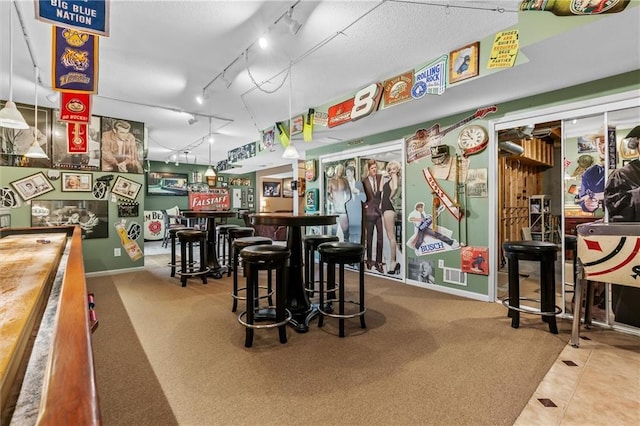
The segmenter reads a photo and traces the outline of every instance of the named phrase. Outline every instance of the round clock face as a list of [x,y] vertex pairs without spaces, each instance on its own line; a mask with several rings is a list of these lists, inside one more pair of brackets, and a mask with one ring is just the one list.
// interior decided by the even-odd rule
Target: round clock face
[[471,125],[462,129],[458,138],[458,143],[463,152],[464,156],[478,152],[485,148],[488,142],[488,133],[484,127],[477,125]]

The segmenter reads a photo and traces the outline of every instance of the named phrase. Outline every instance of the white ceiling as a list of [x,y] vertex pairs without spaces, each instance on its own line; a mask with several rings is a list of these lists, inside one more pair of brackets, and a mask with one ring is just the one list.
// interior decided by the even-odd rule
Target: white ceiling
[[[148,130],[148,159],[162,161],[177,152],[182,163],[187,149],[189,162],[208,163],[209,115],[216,141],[212,149],[212,162],[225,159],[228,150],[260,139],[259,131],[308,109],[338,100],[373,82],[379,82],[518,23],[520,1],[464,1],[444,0],[414,1],[138,1],[111,0],[110,13],[110,37],[100,39],[98,95],[94,97],[93,114],[144,122]],[[529,63],[450,87],[440,98],[431,96],[378,112],[373,116],[331,129],[316,126],[313,144],[296,143],[299,151],[332,142],[354,139],[452,114],[585,82],[640,68],[640,9],[637,0],[622,13],[610,15],[574,29],[522,49]],[[58,107],[44,96],[51,94],[51,25],[35,20],[34,0],[15,1],[22,18],[22,28],[9,1],[0,1],[1,72],[0,98],[8,99],[9,52],[8,33],[9,12],[13,13],[14,55],[13,99],[17,102],[34,104],[33,65],[23,34],[24,29],[45,89],[40,90],[39,106]],[[277,152],[269,158],[261,157],[248,162],[235,173],[290,163]],[[294,36],[283,22],[274,23],[294,5],[293,18],[303,23],[300,31]],[[270,48],[263,51],[252,44],[269,29]],[[244,59],[255,81],[267,92],[283,86],[274,93],[262,93],[251,81]],[[195,103],[195,96],[205,93],[208,97],[202,105]],[[188,113],[195,114],[199,122],[189,126]],[[291,60],[291,80],[284,80]]]

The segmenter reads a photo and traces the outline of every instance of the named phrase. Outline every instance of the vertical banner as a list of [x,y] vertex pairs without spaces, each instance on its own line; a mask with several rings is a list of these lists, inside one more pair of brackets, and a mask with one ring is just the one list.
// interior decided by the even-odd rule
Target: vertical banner
[[87,132],[87,124],[72,123],[68,123],[67,126],[67,139],[68,143],[67,152],[69,154],[77,154],[81,153],[86,154],[88,153]]
[[90,120],[91,95],[83,93],[75,93],[61,92],[60,116],[59,120],[64,122],[88,124]]
[[98,37],[85,33],[76,30],[53,26],[52,31],[52,90],[63,91],[71,93],[87,93],[92,94],[97,93],[98,59]]

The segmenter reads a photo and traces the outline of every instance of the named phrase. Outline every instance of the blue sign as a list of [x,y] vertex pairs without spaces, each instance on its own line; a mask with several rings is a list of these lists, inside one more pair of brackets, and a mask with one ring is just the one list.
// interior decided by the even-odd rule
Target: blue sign
[[90,33],[103,36],[109,36],[109,0],[37,0],[35,4],[36,6],[36,18],[41,21]]

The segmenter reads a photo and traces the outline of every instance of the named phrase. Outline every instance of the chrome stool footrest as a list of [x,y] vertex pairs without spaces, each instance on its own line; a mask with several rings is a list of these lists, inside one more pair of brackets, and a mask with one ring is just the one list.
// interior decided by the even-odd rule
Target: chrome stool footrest
[[[517,307],[510,305],[510,298],[504,298],[501,303],[506,307],[510,309],[525,313],[544,316],[555,316],[562,313],[562,308],[556,305],[554,307],[554,311],[550,312],[544,312],[539,309],[532,307],[526,306],[521,306]],[[536,299],[525,297],[519,297],[519,301],[527,301],[541,303],[541,299]]]
[[[285,318],[281,321],[272,323],[264,324],[250,324],[243,320],[243,317],[247,315],[247,311],[241,312],[238,316],[238,322],[242,325],[248,328],[255,329],[263,329],[274,328],[282,326],[287,324],[292,318],[291,312],[287,309],[285,309]],[[260,308],[260,310],[265,309],[271,309],[275,310],[276,306],[268,306]]]
[[[256,299],[266,299],[274,295],[274,293],[273,288],[270,292],[268,286],[258,286],[259,289],[267,290],[267,294],[257,296]],[[231,294],[232,298],[236,299],[237,300],[246,300],[246,297],[237,295],[232,292]],[[239,288],[238,287],[237,292],[246,291],[246,287],[242,287],[244,288]]]

